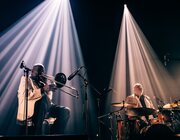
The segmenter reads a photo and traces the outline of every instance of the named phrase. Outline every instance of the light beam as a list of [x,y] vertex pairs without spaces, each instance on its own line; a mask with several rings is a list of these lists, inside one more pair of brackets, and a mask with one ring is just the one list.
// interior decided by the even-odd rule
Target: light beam
[[[33,64],[37,63],[41,63],[45,66],[47,75],[55,76],[56,73],[62,72],[67,76],[71,74],[71,72],[81,66],[84,66],[84,63],[77,33],[72,13],[70,4],[68,0],[46,0],[38,6],[19,20],[11,29],[1,36],[0,41],[0,69],[1,67],[0,76],[0,82],[1,80],[0,89],[0,133],[6,135],[10,135],[17,134],[16,124],[17,100],[17,91],[20,79],[23,74],[23,70],[19,68],[21,62],[23,59],[27,67],[32,68]],[[57,104],[69,107],[71,110],[71,116],[67,128],[66,133],[84,133],[84,119],[82,113],[84,110],[83,106],[84,102],[84,93],[81,94],[82,90],[82,83],[80,78],[75,78],[71,81],[67,81],[66,85],[75,87],[79,92],[79,99],[72,97],[60,90],[56,92],[53,96],[53,101]],[[63,89],[69,92],[73,92],[69,89]]]

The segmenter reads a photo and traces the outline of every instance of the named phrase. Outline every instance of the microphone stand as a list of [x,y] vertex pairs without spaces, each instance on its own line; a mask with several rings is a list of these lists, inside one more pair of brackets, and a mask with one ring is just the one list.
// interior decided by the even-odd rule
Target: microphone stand
[[24,68],[25,78],[26,76],[25,85],[25,100],[26,106],[25,104],[26,107],[25,112],[26,110],[25,117],[26,131],[26,135],[28,135],[28,119],[27,121],[28,117],[28,78],[30,69],[26,68]]
[[24,60],[21,64],[20,68],[22,69],[23,67],[25,79],[25,105],[24,103],[25,107],[25,134],[28,135],[28,119],[27,121],[28,117],[28,81],[29,71],[31,71],[31,69],[30,69],[24,65]]
[[83,111],[84,115],[83,113],[85,120],[85,134],[86,132],[89,137],[89,133],[88,126],[89,128],[88,121],[88,99],[87,95],[88,83],[87,79],[83,78],[85,77],[83,76],[79,73],[78,72],[78,76],[83,79],[84,83],[84,113]]
[[[88,131],[89,126],[88,121],[89,123],[88,116],[88,110],[89,112],[88,107],[88,100],[87,93],[88,85],[97,93],[98,93],[99,96],[98,98],[97,100],[98,110],[98,117],[100,114],[100,105],[99,101],[100,103],[100,98],[99,98],[101,95],[102,97],[102,93],[101,93],[91,84],[87,81],[88,80],[83,77],[85,76],[83,76],[79,73],[78,72],[78,76],[83,79],[85,88],[84,96],[85,106],[84,104],[85,109],[84,107],[85,111],[85,117],[86,131],[89,136],[89,129]],[[100,140],[100,124],[99,126],[100,123],[98,118],[98,134],[95,135],[99,137]]]
[[[97,115],[100,116],[100,98],[103,94],[98,91],[92,84],[89,84],[92,89],[97,93],[98,93],[97,102],[97,106],[98,112],[97,110]],[[97,122],[98,124],[98,128],[96,136],[97,136],[99,140],[101,139],[101,130],[100,125],[100,121],[98,118]]]

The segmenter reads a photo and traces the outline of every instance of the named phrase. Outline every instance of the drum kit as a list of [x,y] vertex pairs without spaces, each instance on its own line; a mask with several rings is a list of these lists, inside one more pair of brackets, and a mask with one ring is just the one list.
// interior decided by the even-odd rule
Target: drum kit
[[[176,102],[166,104],[157,110],[150,108],[143,108],[145,107],[137,108],[133,108],[132,105],[124,102],[122,103],[112,103],[111,105],[115,107],[120,107],[125,109],[125,116],[130,116],[130,118],[133,118],[133,126],[134,127],[137,134],[142,136],[161,135],[172,135],[179,134],[180,132],[180,101],[176,101]],[[127,131],[131,129],[129,127],[133,127],[130,124],[132,121],[131,119],[126,119],[128,120],[117,120],[117,139],[119,140],[126,139],[124,138],[125,136],[128,140],[127,136],[127,132],[128,133],[128,135],[133,132],[128,132]],[[152,119],[150,119],[149,118],[148,123],[140,123],[144,121],[140,118],[144,117],[147,118],[147,116],[152,116]],[[124,134],[124,133],[126,130],[126,134]]]

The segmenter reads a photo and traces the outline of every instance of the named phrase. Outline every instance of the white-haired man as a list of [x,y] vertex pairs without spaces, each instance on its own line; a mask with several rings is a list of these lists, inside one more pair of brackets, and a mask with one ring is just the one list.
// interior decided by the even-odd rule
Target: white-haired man
[[[132,136],[132,139],[135,135],[139,134],[141,129],[147,125],[151,124],[150,123],[150,120],[153,119],[153,114],[154,109],[155,109],[153,104],[149,96],[145,95],[143,92],[143,88],[142,84],[138,83],[135,83],[133,87],[133,94],[129,95],[126,99],[125,101],[128,105],[126,112],[128,119],[129,126],[130,128],[129,130]],[[151,113],[152,111],[152,115]]]

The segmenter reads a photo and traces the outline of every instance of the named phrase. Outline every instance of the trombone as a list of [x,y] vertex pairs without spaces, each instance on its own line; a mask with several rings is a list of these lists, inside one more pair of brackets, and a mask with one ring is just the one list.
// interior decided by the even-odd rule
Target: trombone
[[62,89],[61,90],[66,93],[74,97],[78,98],[79,96],[78,92],[74,87],[65,85],[67,80],[66,75],[63,73],[58,73],[54,76],[56,77],[42,73],[42,75],[41,76],[47,79],[48,80],[49,80],[55,84],[56,88],[60,88],[65,87],[74,91],[75,93],[76,94],[70,93]]

